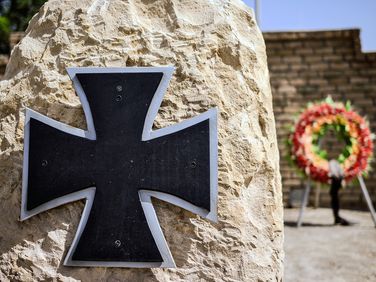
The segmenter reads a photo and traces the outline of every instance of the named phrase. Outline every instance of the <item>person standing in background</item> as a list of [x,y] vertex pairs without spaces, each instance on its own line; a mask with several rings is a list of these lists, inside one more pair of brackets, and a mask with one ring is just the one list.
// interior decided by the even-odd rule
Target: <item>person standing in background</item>
[[338,224],[346,226],[350,225],[350,222],[339,216],[339,212],[340,206],[339,197],[338,193],[341,188],[345,184],[344,177],[344,173],[338,161],[333,159],[332,158],[329,162],[329,175],[331,187],[330,190],[331,200],[331,204],[333,212],[334,218],[334,224]]

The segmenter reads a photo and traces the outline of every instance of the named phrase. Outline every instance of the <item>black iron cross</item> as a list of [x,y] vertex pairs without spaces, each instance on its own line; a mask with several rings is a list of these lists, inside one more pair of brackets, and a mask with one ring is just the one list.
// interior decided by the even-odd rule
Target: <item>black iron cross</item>
[[68,71],[83,105],[88,127],[87,131],[68,126],[27,109],[25,126],[24,165],[21,218],[23,220],[41,212],[63,204],[81,199],[87,199],[82,218],[72,245],[66,257],[65,265],[82,266],[157,267],[173,267],[174,263],[160,227],[150,199],[155,197],[182,207],[211,220],[216,220],[217,176],[217,143],[216,110],[212,109],[196,117],[168,127],[157,130],[152,130],[153,123],[173,71],[172,68],[73,68]]

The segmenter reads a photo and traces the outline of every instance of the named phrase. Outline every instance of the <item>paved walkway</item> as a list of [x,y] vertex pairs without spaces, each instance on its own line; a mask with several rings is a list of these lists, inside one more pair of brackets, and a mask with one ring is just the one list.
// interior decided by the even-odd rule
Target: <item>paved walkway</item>
[[369,212],[363,212],[344,210],[340,211],[341,216],[357,224],[349,227],[335,226],[332,223],[333,221],[331,209],[307,209],[303,221],[303,226],[297,229],[295,225],[298,215],[299,209],[285,209],[285,274],[284,281],[289,282],[293,282],[302,281],[306,282],[313,281],[352,281],[356,282],[371,281],[376,282],[376,229],[370,216]]

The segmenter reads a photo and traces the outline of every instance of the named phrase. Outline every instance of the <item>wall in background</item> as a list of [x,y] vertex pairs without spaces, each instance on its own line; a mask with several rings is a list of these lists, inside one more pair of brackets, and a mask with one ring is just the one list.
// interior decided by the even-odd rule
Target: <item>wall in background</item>
[[[285,205],[287,205],[291,190],[303,188],[304,183],[289,165],[283,156],[287,153],[284,141],[288,133],[286,125],[293,123],[295,114],[305,107],[309,101],[321,100],[330,94],[334,100],[341,101],[350,100],[357,111],[368,118],[372,132],[376,134],[376,53],[361,53],[359,30],[339,30],[335,31],[303,32],[286,32],[264,33],[267,51],[273,98],[274,108],[279,146],[281,154],[281,170]],[[357,181],[341,192],[341,203],[343,207],[367,209]],[[373,200],[376,203],[376,166],[373,162],[373,171],[365,182]],[[322,188],[319,198],[321,206],[329,206],[330,200],[328,189]],[[337,150],[335,142],[328,142],[329,149]],[[310,203],[314,202],[315,192],[311,192]]]

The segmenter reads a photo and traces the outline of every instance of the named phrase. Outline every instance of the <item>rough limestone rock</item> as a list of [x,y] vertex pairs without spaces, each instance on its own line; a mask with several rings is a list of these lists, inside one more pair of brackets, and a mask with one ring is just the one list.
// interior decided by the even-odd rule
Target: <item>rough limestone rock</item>
[[[281,190],[275,129],[264,42],[251,10],[241,1],[210,0],[98,0],[92,1],[50,0],[31,21],[25,37],[14,49],[3,81],[0,84],[0,281],[8,281],[208,281],[280,281],[282,276],[282,247],[283,235]],[[86,128],[83,111],[66,72],[68,66],[156,66],[175,65],[176,70],[155,123],[155,127],[163,127],[194,116],[214,106],[219,107],[219,186],[218,223],[212,223],[180,208],[160,201],[154,201],[161,225],[177,265],[176,269],[74,268],[63,266],[63,259],[72,241],[84,206],[83,202],[71,203],[40,214],[22,222],[18,221],[20,213],[24,110],[26,106],[57,120],[81,128]]]

